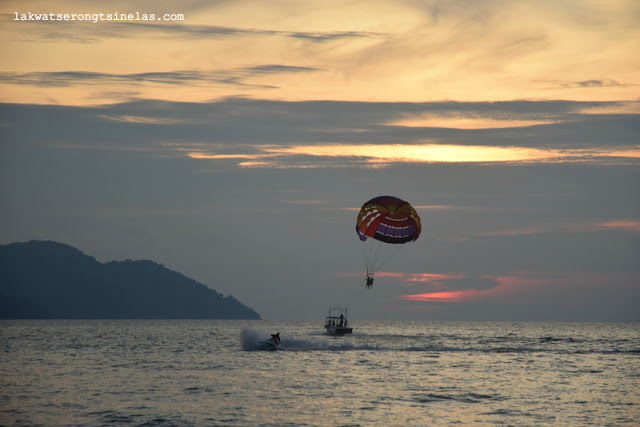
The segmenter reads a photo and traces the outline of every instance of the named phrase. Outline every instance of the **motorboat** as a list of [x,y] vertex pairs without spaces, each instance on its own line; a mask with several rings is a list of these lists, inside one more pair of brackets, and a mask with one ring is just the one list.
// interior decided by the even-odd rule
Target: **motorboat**
[[324,326],[328,334],[334,336],[342,336],[346,334],[352,334],[353,328],[349,326],[347,315],[347,308],[337,307],[329,307],[329,315],[326,317]]

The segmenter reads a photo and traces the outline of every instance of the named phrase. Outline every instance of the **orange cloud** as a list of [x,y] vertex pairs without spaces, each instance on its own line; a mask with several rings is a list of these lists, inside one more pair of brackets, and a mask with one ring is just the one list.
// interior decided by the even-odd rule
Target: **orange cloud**
[[507,295],[512,295],[533,290],[540,290],[540,288],[570,282],[570,276],[547,275],[542,273],[531,273],[523,272],[515,275],[490,277],[498,284],[494,287],[489,289],[466,289],[451,291],[440,291],[398,296],[397,299],[409,301],[440,302],[458,302],[471,301],[486,298],[494,298]]
[[610,221],[599,223],[599,226],[608,229],[615,229],[625,231],[640,232],[640,221],[634,220],[614,220]]
[[447,280],[458,279],[464,278],[464,275],[458,273],[452,274],[445,274],[423,273],[404,273],[384,272],[376,273],[378,277],[386,277],[404,281],[407,282],[413,282],[430,283],[439,282]]
[[[337,144],[278,146],[266,146],[258,147],[262,152],[254,154],[220,154],[200,152],[190,152],[186,154],[191,158],[215,160],[224,159],[243,159],[248,160],[237,164],[243,167],[306,168],[329,166],[336,166],[340,158],[348,159],[372,167],[383,167],[387,164],[397,162],[416,163],[461,162],[465,163],[480,162],[553,162],[591,160],[595,157],[640,159],[640,146],[627,149],[580,149],[568,150],[513,147],[475,146],[425,143],[427,144],[365,144],[359,145]],[[302,155],[329,158],[335,160],[298,164],[286,159]],[[450,206],[430,206],[426,209],[450,209]]]
[[408,127],[435,127],[459,129],[485,129],[508,128],[522,127],[545,124],[551,124],[555,122],[551,120],[524,120],[510,119],[500,120],[483,117],[439,117],[432,114],[422,114],[424,115],[409,116],[385,123],[386,125]]
[[460,302],[474,297],[483,293],[483,291],[473,290],[460,290],[462,291],[440,292],[435,292],[400,296],[399,299],[410,301],[428,301],[451,302]]
[[[207,159],[211,160],[228,159],[252,159],[258,158],[262,157],[257,155],[237,154],[212,154],[198,153],[194,152],[187,155],[194,159]],[[258,163],[265,163],[263,162],[255,162]]]
[[423,144],[419,145],[399,144],[378,145],[374,144],[354,145],[329,144],[327,145],[305,145],[286,147],[276,147],[264,149],[265,151],[276,154],[293,155],[304,155],[338,157],[358,157],[369,158],[371,162],[388,162],[393,161],[416,162],[476,162],[538,160],[551,157],[557,157],[560,153],[556,150],[546,150],[529,148],[515,147],[467,146],[447,144]]

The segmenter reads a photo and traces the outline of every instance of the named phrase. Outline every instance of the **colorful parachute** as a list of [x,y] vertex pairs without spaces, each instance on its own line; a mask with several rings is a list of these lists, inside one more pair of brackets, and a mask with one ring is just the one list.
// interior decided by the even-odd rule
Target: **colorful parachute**
[[364,243],[363,248],[367,273],[367,277],[371,277],[387,261],[394,255],[399,244],[415,241],[419,236],[421,231],[420,218],[416,211],[408,202],[392,196],[379,196],[368,201],[362,207],[357,218],[356,230],[360,240]]
[[390,196],[380,196],[370,200],[363,205],[359,213],[357,220],[356,230],[361,240],[364,241],[369,237],[385,242],[394,244],[403,243],[414,241],[419,237],[421,230],[420,219],[414,208],[407,202],[398,198]]

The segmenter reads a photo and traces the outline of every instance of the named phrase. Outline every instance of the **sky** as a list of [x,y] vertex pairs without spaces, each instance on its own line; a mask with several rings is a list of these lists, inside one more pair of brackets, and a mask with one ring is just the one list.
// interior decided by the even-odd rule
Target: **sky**
[[[237,299],[270,320],[323,320],[330,306],[347,305],[352,320],[640,321],[640,54],[640,3],[634,0],[538,0],[246,1],[91,1],[8,1],[0,2],[0,244],[47,239],[67,243],[100,260],[150,259]],[[422,220],[422,233],[417,241],[402,245],[376,275],[373,289],[365,290],[363,246],[355,231],[356,214],[364,202],[379,195],[393,195],[412,203]]]

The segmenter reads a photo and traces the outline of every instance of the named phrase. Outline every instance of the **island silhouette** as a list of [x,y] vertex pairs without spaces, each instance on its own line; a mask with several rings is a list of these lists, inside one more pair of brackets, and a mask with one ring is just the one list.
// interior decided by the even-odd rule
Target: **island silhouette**
[[69,245],[51,241],[30,241],[0,245],[0,318],[99,319],[260,319],[260,315],[231,296],[225,296],[202,284],[162,265],[149,260],[100,262]]

